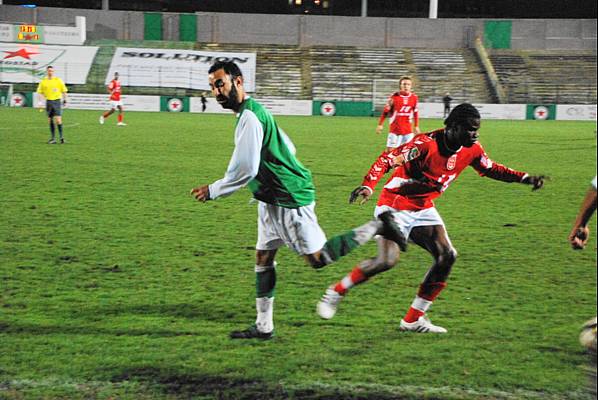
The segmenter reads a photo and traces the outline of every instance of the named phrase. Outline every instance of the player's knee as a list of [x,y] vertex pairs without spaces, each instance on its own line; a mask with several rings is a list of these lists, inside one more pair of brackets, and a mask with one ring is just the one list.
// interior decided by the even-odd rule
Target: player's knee
[[319,269],[324,267],[332,263],[334,261],[329,257],[328,257],[326,253],[322,251],[316,253],[305,255],[304,258],[309,265],[315,269]]
[[439,258],[439,262],[447,266],[452,266],[455,262],[457,258],[457,252],[455,248],[451,247],[443,249],[443,250],[440,254]]

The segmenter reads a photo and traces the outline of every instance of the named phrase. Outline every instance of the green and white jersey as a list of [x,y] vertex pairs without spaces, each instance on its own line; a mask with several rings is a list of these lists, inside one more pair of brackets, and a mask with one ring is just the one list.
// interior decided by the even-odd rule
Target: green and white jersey
[[235,130],[235,148],[224,177],[209,186],[210,198],[214,199],[231,194],[244,186],[248,186],[255,198],[263,202],[287,208],[295,208],[311,204],[315,199],[315,189],[312,179],[311,172],[300,163],[295,156],[295,147],[285,133],[279,128],[270,112],[252,98],[246,97],[237,116],[237,122]]

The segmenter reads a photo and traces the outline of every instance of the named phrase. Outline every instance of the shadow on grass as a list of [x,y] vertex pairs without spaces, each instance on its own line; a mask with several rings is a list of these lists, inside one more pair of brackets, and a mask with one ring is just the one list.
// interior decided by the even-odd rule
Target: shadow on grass
[[[345,389],[337,387],[320,386],[306,387],[290,387],[261,380],[203,375],[180,374],[173,370],[162,369],[154,367],[141,367],[126,370],[110,379],[115,383],[126,381],[136,381],[142,383],[155,390],[176,398],[194,398],[198,396],[203,396],[220,400],[280,400],[284,399],[311,400],[403,400],[414,398],[411,397],[371,390],[349,388]],[[425,397],[430,400],[436,397]]]

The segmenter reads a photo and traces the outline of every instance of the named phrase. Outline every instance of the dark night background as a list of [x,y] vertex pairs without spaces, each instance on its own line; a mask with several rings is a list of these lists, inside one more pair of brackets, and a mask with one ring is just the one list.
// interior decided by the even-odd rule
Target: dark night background
[[[177,1],[165,0],[110,0],[109,9],[120,10],[178,12],[221,12],[244,13],[289,14],[314,14],[356,16],[361,15],[361,0],[181,0]],[[596,0],[576,0],[567,2],[550,0],[512,0],[492,1],[470,0],[438,0],[438,18],[597,18]],[[428,18],[429,0],[368,0],[368,17],[411,17]],[[3,4],[14,5],[34,5],[46,7],[89,8],[101,9],[102,0],[3,0]]]

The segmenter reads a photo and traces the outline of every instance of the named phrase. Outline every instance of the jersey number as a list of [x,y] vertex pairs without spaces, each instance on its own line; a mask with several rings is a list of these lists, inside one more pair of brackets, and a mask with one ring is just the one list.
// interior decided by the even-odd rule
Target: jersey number
[[443,192],[447,189],[451,182],[456,178],[456,174],[447,175],[443,174],[437,180],[438,183],[442,184],[441,190],[439,191]]

